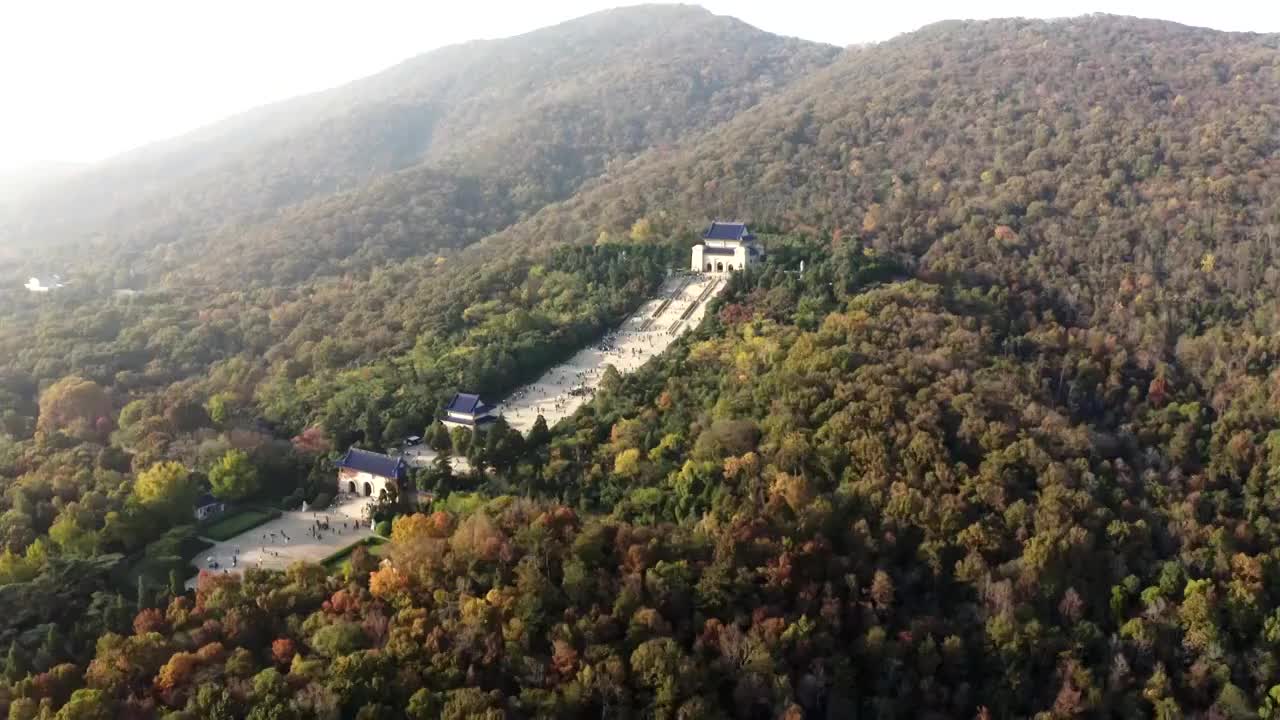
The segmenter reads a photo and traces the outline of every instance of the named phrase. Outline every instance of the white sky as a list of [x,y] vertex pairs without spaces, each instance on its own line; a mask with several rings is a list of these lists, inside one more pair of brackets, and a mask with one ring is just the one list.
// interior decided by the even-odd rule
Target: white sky
[[[470,39],[509,36],[616,5],[626,0],[219,0],[0,0],[0,170],[51,161],[95,161],[147,142],[172,136],[255,106],[356,79],[433,48]],[[1098,12],[1155,17],[1227,30],[1280,32],[1280,3],[1273,0],[999,0],[872,2],[849,0],[707,0],[701,3],[716,13],[732,15],[768,31],[841,45],[882,40],[937,20],[1025,15],[1056,17]]]

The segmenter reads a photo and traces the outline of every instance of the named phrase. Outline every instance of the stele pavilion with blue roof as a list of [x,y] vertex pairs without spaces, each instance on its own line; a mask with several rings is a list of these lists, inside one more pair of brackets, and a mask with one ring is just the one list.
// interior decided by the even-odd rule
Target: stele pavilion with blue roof
[[446,426],[453,427],[482,428],[495,419],[491,408],[484,403],[478,395],[470,393],[456,393],[446,408],[443,422]]

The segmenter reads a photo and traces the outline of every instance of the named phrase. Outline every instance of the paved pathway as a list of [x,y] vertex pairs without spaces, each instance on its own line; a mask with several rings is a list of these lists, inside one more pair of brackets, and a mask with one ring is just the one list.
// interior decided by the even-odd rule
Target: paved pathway
[[[608,337],[574,355],[570,360],[549,370],[537,381],[514,392],[499,408],[512,427],[524,433],[531,429],[538,414],[542,414],[550,427],[571,414],[592,397],[607,365],[612,365],[621,373],[631,373],[662,352],[684,331],[699,324],[710,299],[723,290],[725,277],[719,274],[676,275],[666,282],[657,297],[647,302]],[[227,541],[217,542],[194,560],[195,566],[215,572],[241,573],[246,566],[281,570],[300,560],[317,562],[341,549],[373,534],[362,517],[367,498],[340,499],[334,506],[323,512],[285,512],[281,517],[247,531]],[[411,464],[418,467],[429,464],[435,453],[423,444],[406,449]],[[330,529],[317,538],[307,533],[317,517],[329,517]],[[467,472],[466,458],[455,457],[452,464],[461,472]],[[195,588],[196,577],[187,581],[187,588]],[[209,568],[212,560],[218,568]]]
[[540,413],[544,416],[549,427],[572,414],[592,397],[607,365],[612,365],[621,373],[633,372],[664,350],[684,331],[700,323],[710,299],[723,290],[725,276],[721,274],[686,275],[670,277],[656,297],[646,303],[622,324],[618,330],[597,344],[580,351],[566,362],[551,369],[535,382],[517,390],[497,409],[512,427],[522,432],[529,432]]
[[[403,455],[411,467],[418,468],[431,466],[438,453],[424,443],[407,447],[403,451]],[[460,474],[470,473],[471,468],[469,462],[466,457],[458,455],[451,455],[450,462],[454,472]]]
[[[315,512],[290,511],[275,519],[221,542],[204,538],[215,545],[203,551],[193,562],[198,568],[212,572],[240,573],[247,567],[259,567],[281,571],[297,561],[317,562],[345,547],[372,535],[367,522],[361,522],[361,513],[368,498],[353,498],[337,504],[325,511]],[[317,539],[308,532],[317,518],[324,520],[327,516],[330,530],[321,532]],[[190,589],[195,587],[197,578],[193,577],[185,585]],[[210,560],[217,563],[217,568],[210,567]]]

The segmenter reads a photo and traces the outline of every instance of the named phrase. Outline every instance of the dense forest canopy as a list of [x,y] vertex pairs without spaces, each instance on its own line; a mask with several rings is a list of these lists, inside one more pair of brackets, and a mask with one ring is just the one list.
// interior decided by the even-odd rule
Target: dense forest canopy
[[[875,46],[837,49],[778,37],[693,7],[639,7],[599,14],[517,38],[447,47],[350,86],[260,110],[88,171],[6,215],[11,240],[49,244],[69,285],[39,296],[16,288],[33,261],[10,263],[0,318],[0,708],[9,718],[411,718],[1280,717],[1280,257],[1280,36],[1225,33],[1120,17],[939,23]],[[605,334],[681,267],[704,221],[745,218],[764,241],[769,261],[732,277],[701,325],[633,375],[606,372],[594,400],[556,426],[450,433],[437,421],[452,392],[475,389],[493,401]],[[201,492],[271,513],[330,501],[336,457],[350,445],[381,450],[420,433],[443,458],[411,474],[418,497],[388,497],[374,506],[384,545],[363,546],[327,565],[202,577],[184,590],[208,525],[193,525],[189,507]]]
[[1280,151],[1280,36],[1219,33],[1155,21],[1101,16],[1059,21],[1008,20],[940,23],[870,48],[847,50],[835,63],[671,154],[651,153],[620,174],[502,234],[510,245],[595,239],[602,230],[616,231],[649,214],[699,222],[709,214],[748,217],[789,228],[807,228],[867,239],[874,248],[908,257],[925,274],[971,274],[1006,283],[1036,283],[1092,323],[1108,323],[1116,332],[1173,346],[1161,318],[1170,312],[1191,323],[1239,318],[1271,305],[1280,286],[1275,254],[1280,237],[1280,183],[1275,172]]

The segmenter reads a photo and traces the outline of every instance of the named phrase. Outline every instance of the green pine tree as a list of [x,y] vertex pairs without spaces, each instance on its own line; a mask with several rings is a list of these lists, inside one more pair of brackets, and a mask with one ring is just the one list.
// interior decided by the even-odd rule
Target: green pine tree
[[433,461],[431,475],[433,490],[436,494],[442,496],[450,492],[454,489],[455,482],[450,453],[446,450],[438,454]]
[[40,669],[45,670],[55,665],[62,656],[61,639],[56,624],[50,623],[44,640],[37,652],[37,662]]
[[6,679],[12,682],[16,682],[26,676],[26,665],[15,639],[11,644],[8,653],[5,665],[4,672]]
[[544,416],[539,413],[527,437],[526,443],[529,448],[539,448],[549,443],[551,436],[547,422]]
[[136,598],[136,608],[138,612],[149,607],[149,596],[144,578],[141,574],[137,577]]
[[429,445],[432,449],[438,452],[442,452],[452,448],[452,442],[448,428],[441,422],[437,420],[427,430],[427,437]]
[[109,624],[110,628],[115,628],[117,632],[126,632],[130,626],[133,615],[129,610],[126,599],[121,594],[117,593],[111,608]]

